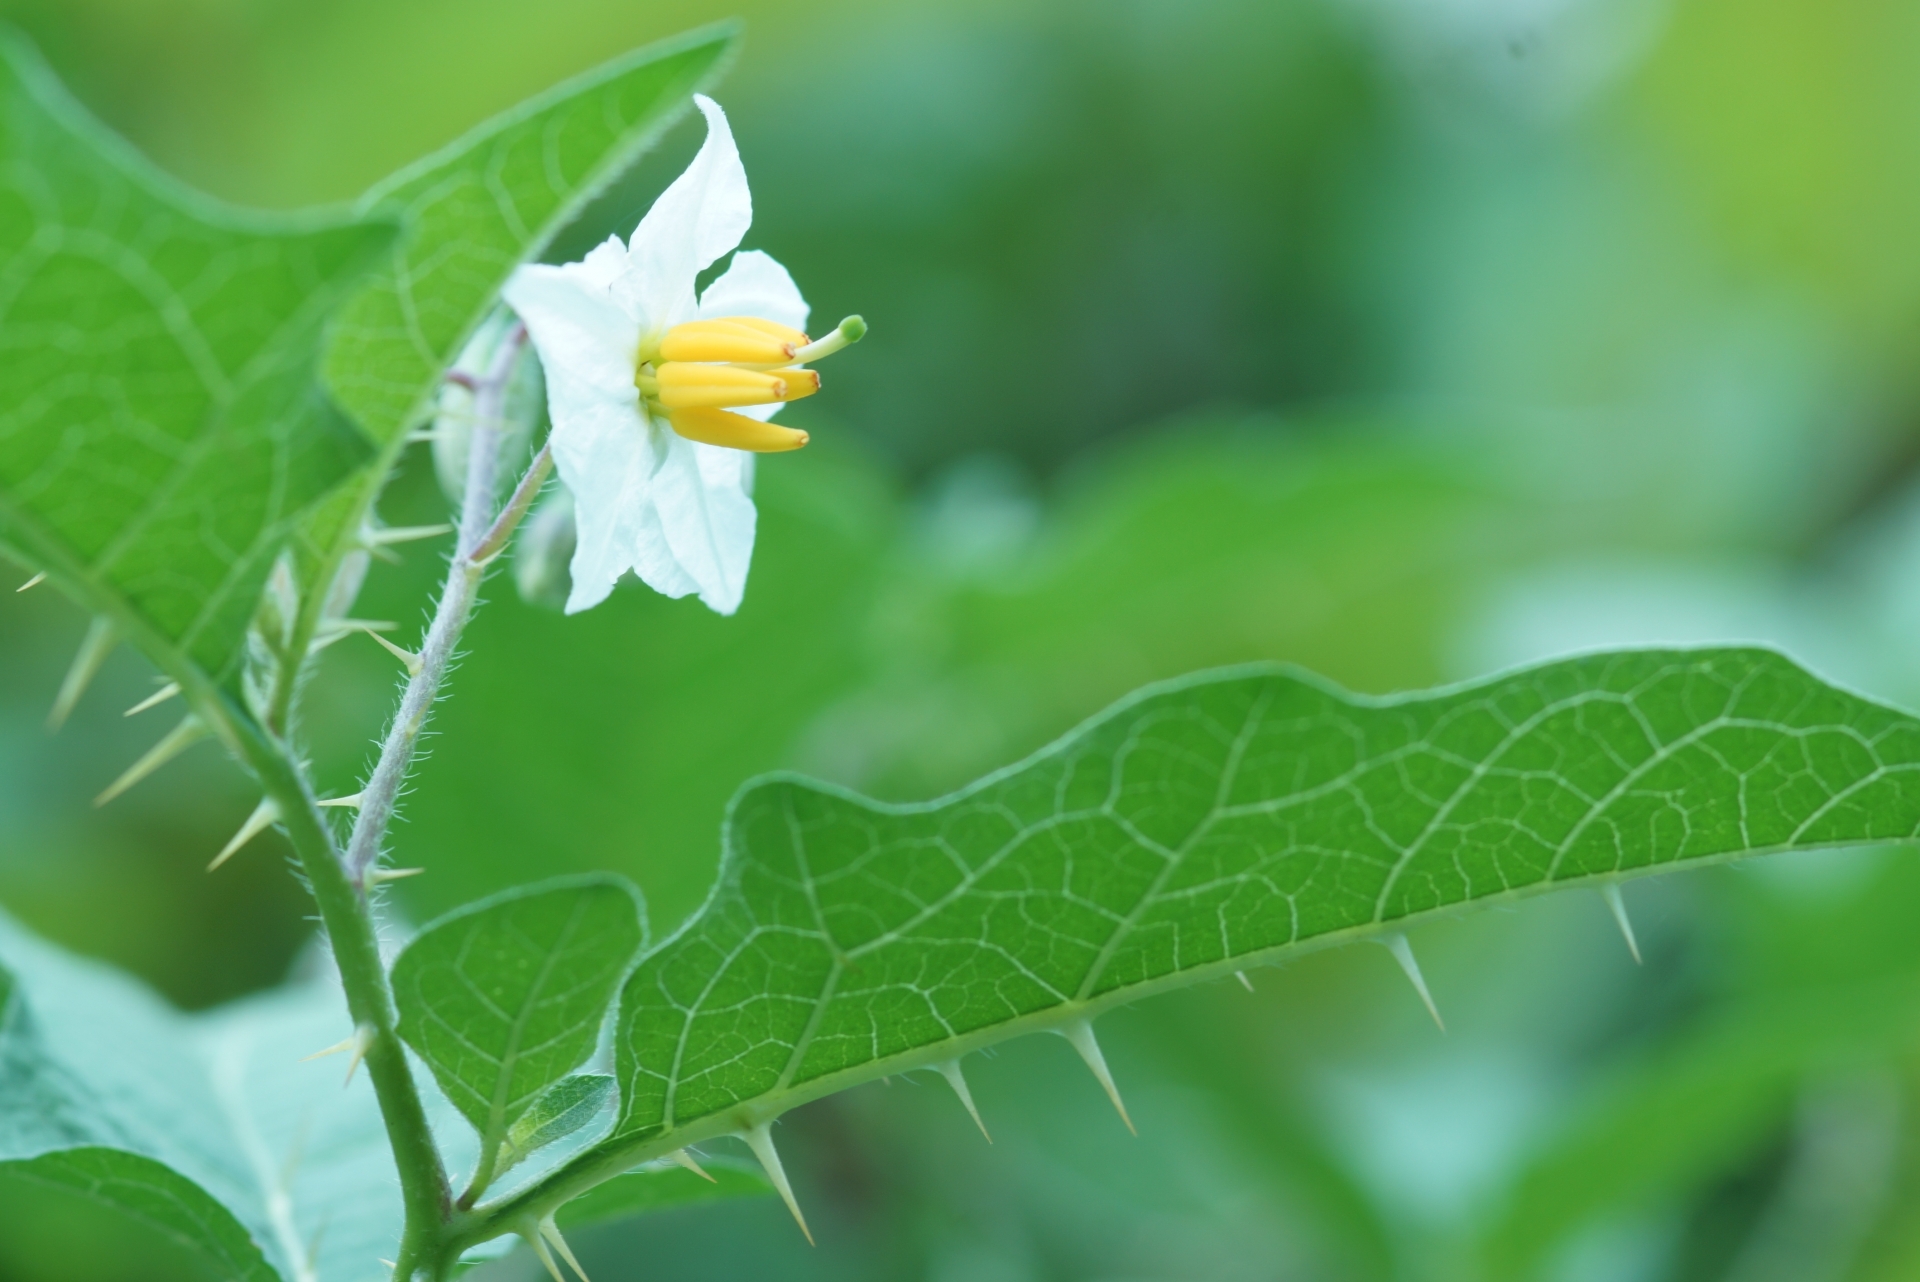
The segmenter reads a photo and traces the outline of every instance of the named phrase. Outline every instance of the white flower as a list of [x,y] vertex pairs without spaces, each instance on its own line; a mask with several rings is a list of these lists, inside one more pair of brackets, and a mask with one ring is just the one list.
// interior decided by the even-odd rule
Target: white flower
[[786,269],[761,251],[738,252],[725,272],[696,297],[695,276],[738,245],[752,220],[748,183],[725,116],[716,102],[695,96],[709,128],[705,142],[688,168],[657,200],[626,244],[612,237],[577,263],[521,266],[507,284],[503,296],[524,322],[545,369],[555,463],[574,500],[578,532],[568,613],[598,605],[628,568],[665,596],[696,594],[715,611],[730,615],[740,605],[754,541],[756,512],[751,500],[752,453],[799,448],[807,436],[766,422],[783,403],[818,389],[818,375],[798,366],[837,351],[865,332],[853,317],[827,338],[811,344],[803,332],[809,309]]

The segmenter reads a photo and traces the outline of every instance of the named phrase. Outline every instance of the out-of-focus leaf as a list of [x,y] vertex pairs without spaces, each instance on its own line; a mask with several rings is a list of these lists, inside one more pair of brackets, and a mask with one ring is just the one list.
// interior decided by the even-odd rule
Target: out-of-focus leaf
[[[516,890],[455,912],[424,929],[394,964],[392,977],[402,1037],[425,1060],[449,1098],[480,1134],[484,1161],[489,1163],[527,1111],[591,1056],[616,990],[644,940],[638,893],[622,879],[594,878]],[[557,1125],[570,1111],[562,1106],[535,1125],[537,1130]]]
[[1662,1204],[1675,1204],[1743,1158],[1788,1114],[1800,1089],[1824,1072],[1915,1050],[1920,997],[1910,979],[1867,987],[1810,988],[1770,998],[1754,997],[1615,1076],[1594,1099],[1572,1110],[1576,1119],[1522,1169],[1507,1203],[1486,1231],[1481,1245],[1487,1278],[1532,1278],[1545,1259],[1587,1227]]
[[340,1060],[301,1061],[352,1027],[344,1003],[331,981],[305,983],[198,1016],[181,1016],[131,981],[103,967],[67,956],[0,919],[0,958],[12,980],[0,1040],[0,1159],[14,1174],[60,1182],[170,1231],[209,1259],[230,1258],[235,1278],[298,1277],[307,1259],[327,1282],[369,1282],[386,1276],[378,1258],[391,1255],[400,1233],[400,1204],[392,1192],[394,1169],[371,1090],[363,1077],[342,1090]]
[[762,1122],[797,1104],[873,1077],[946,1060],[1022,1032],[1065,1029],[1119,1002],[1491,900],[1769,850],[1911,838],[1920,828],[1920,721],[1829,687],[1778,655],[1751,649],[1589,655],[1426,696],[1371,701],[1274,669],[1197,676],[1143,691],[1036,756],[947,799],[916,806],[884,806],[795,777],[776,777],[745,788],[728,816],[722,876],[706,908],[638,966],[623,991],[616,1050],[623,1111],[614,1136],[574,1161],[602,1170]]
[[317,378],[323,322],[393,234],[385,223],[246,215],[184,189],[156,172],[82,113],[19,38],[0,32],[0,523],[7,537],[99,609],[111,610],[138,639],[218,676],[231,670],[270,563],[303,511],[365,459],[367,448],[321,391]]
[[221,1204],[188,1179],[155,1160],[112,1148],[75,1148],[46,1153],[31,1159],[0,1162],[0,1177],[71,1191],[158,1230],[202,1260],[212,1276],[242,1282],[278,1282],[280,1275],[267,1262],[245,1228]]

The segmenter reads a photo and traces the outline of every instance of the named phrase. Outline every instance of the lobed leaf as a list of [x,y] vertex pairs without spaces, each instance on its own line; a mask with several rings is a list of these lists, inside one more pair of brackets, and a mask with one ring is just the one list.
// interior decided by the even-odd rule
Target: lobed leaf
[[22,39],[0,31],[0,532],[99,608],[116,614],[147,640],[218,676],[231,671],[270,563],[303,511],[358,466],[370,451],[318,386],[317,371],[324,320],[393,237],[386,223],[331,215],[271,218],[243,213],[191,192],[153,170],[71,101]]
[[[593,1054],[615,993],[645,941],[637,892],[621,878],[591,877],[511,891],[460,910],[426,927],[394,963],[392,978],[402,1038],[422,1057],[447,1095],[480,1135],[485,1173],[516,1123]],[[562,1106],[546,1122],[551,1127],[571,1112]]]
[[1734,649],[1636,652],[1575,658],[1436,693],[1387,700],[1354,696],[1282,668],[1252,668],[1197,676],[1144,690],[1030,759],[936,803],[891,807],[796,777],[772,777],[744,788],[727,817],[721,878],[706,907],[639,964],[623,991],[615,1045],[623,1108],[614,1136],[577,1160],[554,1189],[714,1134],[742,1131],[804,1101],[880,1075],[944,1061],[1021,1032],[1058,1029],[1120,1002],[1482,903],[1766,851],[1912,838],[1920,831],[1920,720],[1829,686],[1773,652]]

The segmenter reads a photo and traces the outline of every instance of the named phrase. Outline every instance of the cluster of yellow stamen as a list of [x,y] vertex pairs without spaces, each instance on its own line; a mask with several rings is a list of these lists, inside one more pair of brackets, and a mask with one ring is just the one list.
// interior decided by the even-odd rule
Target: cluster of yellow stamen
[[693,321],[676,326],[638,356],[635,380],[649,416],[665,419],[676,433],[694,441],[754,452],[776,452],[797,449],[808,443],[808,434],[731,412],[738,408],[799,400],[820,390],[819,374],[804,366],[839,351],[865,335],[865,323],[857,316],[844,319],[833,332],[817,342],[796,330],[754,317],[733,317]]

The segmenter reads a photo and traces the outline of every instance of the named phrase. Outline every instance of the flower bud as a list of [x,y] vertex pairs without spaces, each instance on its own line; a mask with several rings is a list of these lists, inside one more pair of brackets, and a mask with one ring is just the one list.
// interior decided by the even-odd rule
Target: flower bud
[[523,524],[514,546],[512,576],[523,601],[559,610],[565,606],[571,591],[570,563],[578,540],[572,494],[564,485],[556,482]]
[[547,410],[542,368],[514,315],[499,308],[483,322],[457,358],[441,386],[431,436],[436,473],[443,491],[457,507],[463,502],[473,430],[483,405],[483,383],[494,370],[502,342],[513,341],[520,346],[495,405],[499,416],[496,426],[501,433],[499,484],[507,488],[518,475],[536,432],[545,422]]

